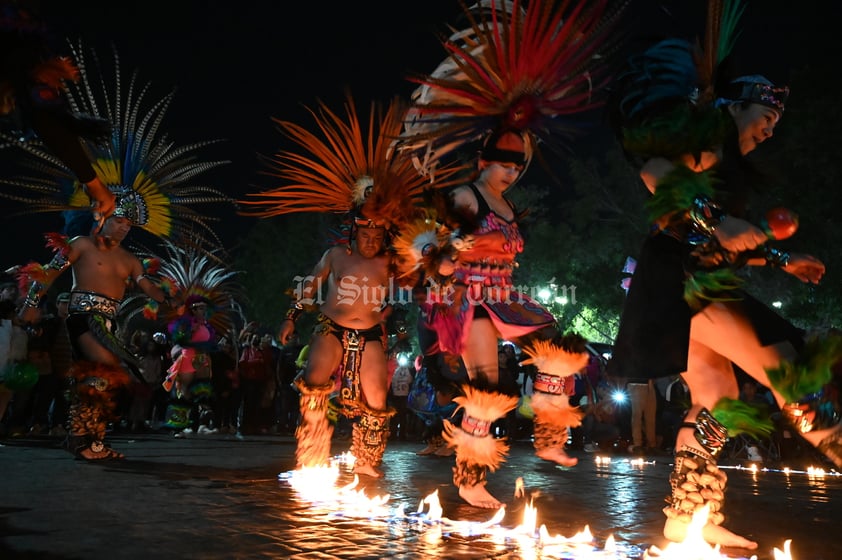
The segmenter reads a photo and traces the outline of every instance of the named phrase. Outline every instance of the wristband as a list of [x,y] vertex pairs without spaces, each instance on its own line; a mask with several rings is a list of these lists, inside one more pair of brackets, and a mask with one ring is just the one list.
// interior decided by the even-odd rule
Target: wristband
[[292,304],[285,314],[285,320],[291,320],[294,324],[303,312],[303,308],[300,303]]
[[697,196],[693,201],[688,213],[691,221],[698,230],[710,236],[725,217],[725,213],[719,205],[705,196]]
[[46,291],[44,285],[36,281],[31,284],[24,302],[25,307],[38,308]]
[[784,268],[789,264],[790,258],[790,253],[771,247],[767,246],[765,249],[765,258],[768,265],[777,268]]

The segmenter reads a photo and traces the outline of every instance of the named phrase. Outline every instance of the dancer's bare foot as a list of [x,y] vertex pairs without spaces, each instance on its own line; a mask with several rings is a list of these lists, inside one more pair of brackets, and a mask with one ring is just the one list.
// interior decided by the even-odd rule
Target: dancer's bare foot
[[459,487],[459,496],[469,504],[475,507],[487,509],[500,509],[504,504],[492,496],[487,490],[484,484],[478,484],[473,486],[464,485]]
[[421,456],[430,455],[434,454],[440,447],[440,445],[436,443],[431,441],[427,445],[424,449],[417,451],[416,454]]
[[[712,523],[708,523],[703,527],[702,534],[705,541],[711,545],[719,545],[723,547],[742,548],[750,550],[754,550],[758,548],[758,544],[732,532],[721,525],[716,525]],[[675,542],[682,542],[686,537],[687,529],[690,525],[677,519],[667,519],[663,533],[668,540]]]
[[544,460],[555,462],[557,464],[566,467],[574,467],[578,462],[578,458],[570,457],[564,450],[557,448],[549,448],[536,451],[536,456]]
[[442,457],[450,457],[455,454],[455,450],[449,446],[445,443],[438,448],[434,453],[435,456]]
[[353,472],[357,474],[365,475],[374,478],[379,478],[383,476],[383,472],[377,469],[370,465],[355,465]]

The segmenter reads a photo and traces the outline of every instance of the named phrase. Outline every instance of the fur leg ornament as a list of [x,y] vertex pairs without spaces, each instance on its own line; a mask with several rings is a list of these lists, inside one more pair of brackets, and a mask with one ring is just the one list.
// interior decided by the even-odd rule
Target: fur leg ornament
[[487,470],[484,466],[464,460],[457,459],[456,465],[453,469],[453,482],[456,487],[484,485],[487,481]]
[[[522,350],[530,357],[522,361],[522,365],[535,365],[541,375],[565,379],[579,371],[588,364],[589,354],[585,351],[579,351],[578,346],[579,338],[575,335],[566,335],[560,339],[559,345],[547,340],[538,340]],[[560,392],[548,387],[545,392],[556,393]]]
[[328,405],[330,396],[336,386],[332,383],[314,387],[307,385],[303,378],[299,376],[295,379],[294,383],[300,394],[299,404],[300,408],[300,422],[295,434],[297,439],[296,458],[296,468],[322,466],[328,463],[330,456],[331,442],[333,427],[328,418]]
[[71,402],[68,413],[69,434],[65,443],[67,450],[80,458],[83,451],[89,450],[97,455],[109,450],[103,458],[122,458],[122,456],[108,449],[103,443],[108,422],[120,419],[116,414],[119,393],[125,389],[130,382],[130,377],[122,368],[108,365],[81,361],[73,364],[68,374],[73,384]]
[[[569,428],[580,426],[584,413],[577,407],[570,407],[569,396],[565,394],[552,394],[540,392],[535,392],[532,397],[531,404],[534,415],[534,446],[536,450],[555,448],[563,449],[567,441]],[[568,380],[572,383],[572,377]]]
[[573,375],[588,364],[589,354],[581,349],[581,340],[576,335],[566,335],[556,343],[549,340],[537,340],[523,350],[530,357],[521,363],[535,365],[538,369],[533,387],[534,391],[530,404],[534,415],[534,446],[537,451],[553,449],[564,450],[568,435],[568,428],[580,426],[584,413],[577,407],[570,407],[569,396],[574,393],[575,381]]
[[727,484],[727,475],[719,469],[713,456],[706,456],[691,448],[685,447],[676,454],[674,471],[670,476],[671,495],[665,499],[669,505],[662,510],[667,517],[689,524],[695,512],[709,505],[709,522],[715,525],[721,525],[725,519],[722,509],[724,502],[724,495]]
[[366,410],[354,424],[352,430],[352,443],[350,451],[356,460],[355,464],[359,466],[366,466],[377,467],[381,464],[390,432],[390,418],[397,412],[392,408],[382,411]]
[[482,391],[465,384],[462,389],[464,394],[453,398],[459,408],[463,410],[461,425],[457,426],[448,420],[444,421],[443,437],[448,446],[456,450],[456,466],[454,470],[454,483],[457,487],[474,485],[485,482],[487,470],[495,471],[505,461],[509,448],[505,440],[493,438],[490,433],[492,423],[506,414],[517,406],[518,398],[500,393]]

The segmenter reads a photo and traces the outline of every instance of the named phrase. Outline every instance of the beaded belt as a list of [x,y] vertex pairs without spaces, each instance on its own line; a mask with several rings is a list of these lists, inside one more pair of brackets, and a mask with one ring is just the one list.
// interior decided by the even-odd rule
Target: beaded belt
[[69,313],[88,313],[95,312],[106,316],[111,319],[116,316],[120,303],[119,301],[92,292],[72,291],[68,309]]

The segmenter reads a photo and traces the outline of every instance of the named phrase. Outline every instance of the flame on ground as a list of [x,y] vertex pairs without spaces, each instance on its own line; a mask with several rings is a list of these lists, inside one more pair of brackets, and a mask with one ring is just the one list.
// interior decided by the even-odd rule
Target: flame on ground
[[[644,560],[726,560],[734,558],[721,554],[719,545],[712,546],[703,539],[703,529],[709,516],[709,507],[705,506],[694,513],[683,541],[669,543],[663,550],[654,545],[644,553]],[[774,548],[775,560],[794,560],[789,553],[789,539],[784,545],[785,553]],[[749,560],[757,560],[757,555],[752,555]]]
[[[525,500],[522,522],[511,530],[500,526],[505,517],[506,509],[501,506],[488,521],[472,521],[454,520],[444,517],[437,490],[424,497],[415,511],[407,515],[403,505],[392,510],[387,506],[389,494],[369,497],[361,490],[356,490],[360,478],[355,474],[352,482],[343,486],[338,486],[341,465],[353,467],[355,457],[346,453],[331,460],[330,465],[303,468],[279,475],[279,478],[286,479],[302,499],[313,504],[314,508],[326,510],[343,517],[367,518],[380,518],[413,522],[423,531],[424,537],[428,542],[438,542],[447,534],[456,534],[468,537],[487,535],[496,542],[515,541],[521,549],[530,550],[535,557],[567,559],[630,559],[619,548],[612,534],[606,539],[603,548],[599,549],[588,525],[581,531],[568,538],[558,534],[551,536],[545,525],[538,526],[538,513],[531,496],[527,499],[523,479],[517,478],[514,497]],[[702,531],[710,510],[706,507],[694,514],[684,540],[679,543],[670,543],[663,549],[653,546],[644,553],[643,560],[726,560],[734,558],[720,554],[719,546],[711,546],[703,540]],[[790,551],[791,539],[784,542],[784,550],[774,549],[774,560],[793,560]],[[746,560],[758,560],[755,555]]]

